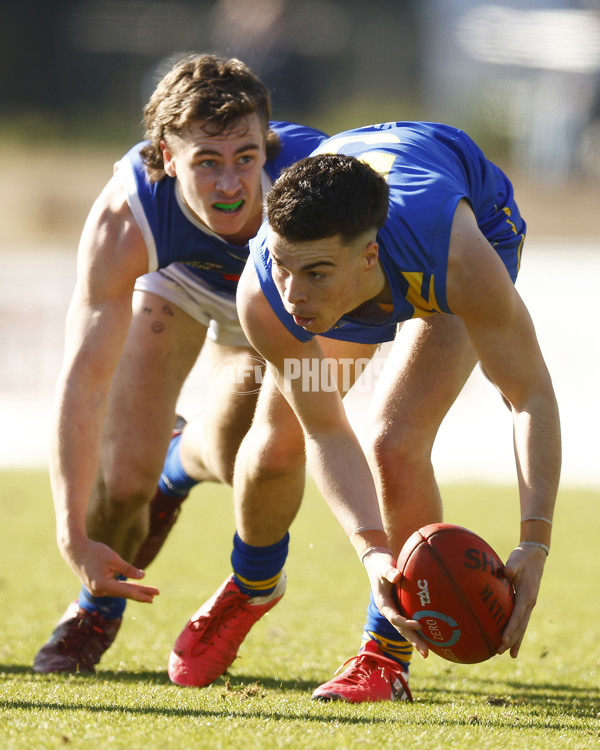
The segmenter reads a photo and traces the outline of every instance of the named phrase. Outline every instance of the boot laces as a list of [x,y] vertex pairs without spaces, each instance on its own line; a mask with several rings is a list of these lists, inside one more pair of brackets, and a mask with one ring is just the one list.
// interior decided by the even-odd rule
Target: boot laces
[[379,671],[382,680],[386,680],[386,669],[392,672],[392,678],[387,678],[393,690],[397,691],[394,681],[394,677],[401,683],[408,700],[412,700],[412,695],[407,681],[402,672],[401,665],[394,660],[381,654],[369,652],[360,652],[350,658],[339,667],[334,676],[338,674],[355,661],[352,671],[342,679],[345,682],[359,686],[368,682],[374,671]]
[[196,633],[197,638],[195,646],[191,650],[194,655],[199,651],[198,647],[209,644],[213,638],[213,636],[226,627],[231,621],[231,616],[235,614],[240,608],[243,603],[242,598],[244,596],[237,592],[226,592],[223,596],[221,600],[216,602],[208,613],[189,623],[189,628]]

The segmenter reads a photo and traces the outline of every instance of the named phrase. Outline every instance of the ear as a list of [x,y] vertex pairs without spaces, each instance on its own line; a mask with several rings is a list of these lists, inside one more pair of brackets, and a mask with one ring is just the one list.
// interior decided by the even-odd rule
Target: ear
[[365,247],[363,255],[367,269],[370,269],[376,266],[378,262],[379,250],[378,243],[372,239]]
[[173,154],[169,148],[165,140],[161,140],[159,145],[162,152],[163,161],[164,167],[166,174],[171,177],[176,177],[176,169]]

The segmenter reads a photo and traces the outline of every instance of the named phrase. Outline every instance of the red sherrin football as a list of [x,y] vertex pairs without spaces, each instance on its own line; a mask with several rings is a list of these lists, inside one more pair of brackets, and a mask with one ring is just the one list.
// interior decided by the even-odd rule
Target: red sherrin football
[[495,654],[501,642],[501,634],[512,612],[514,601],[514,589],[511,582],[502,574],[503,563],[496,553],[482,538],[465,528],[451,524],[439,523],[425,526],[410,536],[401,551],[397,564],[402,576],[396,588],[401,610],[412,619],[418,620],[422,626],[421,634],[433,652],[450,661],[461,663],[474,663],[486,660]]

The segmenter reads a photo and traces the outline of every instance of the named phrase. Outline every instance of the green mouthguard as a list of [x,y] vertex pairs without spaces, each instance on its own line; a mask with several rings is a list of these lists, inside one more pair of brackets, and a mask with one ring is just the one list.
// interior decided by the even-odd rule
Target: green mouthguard
[[240,200],[234,203],[215,203],[214,205],[217,209],[227,211],[233,211],[239,208],[242,204],[244,200]]

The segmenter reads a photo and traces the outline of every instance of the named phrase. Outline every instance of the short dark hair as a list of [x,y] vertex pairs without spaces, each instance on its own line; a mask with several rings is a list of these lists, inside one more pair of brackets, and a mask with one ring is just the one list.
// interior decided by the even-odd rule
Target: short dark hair
[[342,154],[322,154],[305,158],[285,170],[275,182],[267,196],[267,215],[269,223],[273,230],[283,237],[292,241],[308,241],[336,236],[348,241],[371,229],[379,230],[387,218],[389,195],[389,189],[385,179],[364,162],[354,157]]
[[[215,135],[223,133],[234,127],[242,118],[256,112],[267,130],[271,114],[270,94],[267,88],[257,75],[241,61],[235,58],[229,59],[210,54],[193,54],[178,60],[158,83],[144,110],[145,138],[150,142],[141,151],[150,179],[155,182],[164,176],[164,166],[160,142],[170,134],[179,134],[196,121],[204,121],[208,134]],[[268,158],[273,158],[279,149],[279,140],[275,133],[269,131],[267,141]]]

